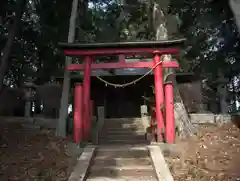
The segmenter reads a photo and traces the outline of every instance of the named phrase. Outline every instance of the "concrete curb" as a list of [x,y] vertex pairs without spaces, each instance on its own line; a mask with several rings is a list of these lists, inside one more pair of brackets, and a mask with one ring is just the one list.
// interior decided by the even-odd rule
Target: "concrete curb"
[[174,181],[173,177],[165,160],[161,150],[159,146],[153,145],[149,145],[148,147],[150,155],[152,162],[153,165],[155,170],[158,181]]
[[75,167],[68,180],[69,181],[84,181],[86,179],[87,173],[92,161],[94,156],[95,156],[96,146],[90,145],[84,148],[83,152],[79,157],[77,160],[77,163]]
[[189,114],[191,120],[193,124],[214,124],[221,125],[225,123],[228,123],[232,121],[232,116],[234,115],[226,114],[221,114],[205,113],[197,113],[193,114]]

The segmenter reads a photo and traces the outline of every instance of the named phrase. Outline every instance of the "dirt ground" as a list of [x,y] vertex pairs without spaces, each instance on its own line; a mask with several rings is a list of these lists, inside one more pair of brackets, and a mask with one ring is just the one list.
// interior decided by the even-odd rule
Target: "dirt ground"
[[179,181],[235,181],[240,180],[240,171],[239,167],[240,159],[240,130],[234,124],[230,123],[219,127],[211,125],[207,125],[199,127],[199,133],[195,137],[177,141],[178,153],[172,154],[166,158],[169,165],[171,172],[174,176],[174,180]]
[[1,123],[0,126],[0,180],[3,181],[66,181],[70,175],[77,158],[68,156],[65,149],[69,140],[58,139],[54,137],[54,133],[53,130],[43,130],[29,129],[23,128],[19,125],[11,123],[12,124]]

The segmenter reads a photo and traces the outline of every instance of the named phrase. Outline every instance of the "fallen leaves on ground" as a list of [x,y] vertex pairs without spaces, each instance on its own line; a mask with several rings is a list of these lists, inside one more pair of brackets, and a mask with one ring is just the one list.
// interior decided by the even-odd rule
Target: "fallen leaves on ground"
[[170,168],[171,172],[174,176],[174,180],[179,181],[235,181],[240,180],[240,169],[239,171],[240,155],[239,153],[240,149],[240,132],[239,128],[231,123],[224,125],[220,127],[212,125],[201,126],[200,125],[198,135],[190,138],[177,140],[178,153],[173,154],[166,158]]
[[67,180],[72,169],[76,162],[76,158],[68,156],[65,151],[65,148],[70,140],[64,139],[59,139],[54,136],[54,130],[47,130],[29,129],[23,128],[20,124],[12,123],[0,123],[0,180],[3,181],[65,181]]

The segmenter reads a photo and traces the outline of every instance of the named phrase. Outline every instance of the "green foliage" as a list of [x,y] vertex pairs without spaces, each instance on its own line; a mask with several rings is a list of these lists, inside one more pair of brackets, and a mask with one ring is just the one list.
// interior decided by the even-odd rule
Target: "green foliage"
[[[182,51],[179,61],[181,65],[181,72],[192,71],[205,77],[211,80],[217,79],[217,74],[220,71],[230,79],[234,76],[239,74],[240,63],[238,54],[240,47],[238,42],[239,38],[233,16],[226,0],[190,0],[192,1],[185,0],[181,1],[177,0],[172,0],[170,4],[168,0],[161,0],[160,4],[169,15],[168,23],[171,28],[177,23],[180,24],[179,30],[181,34],[187,38],[187,42]],[[39,84],[50,81],[56,76],[63,76],[64,58],[62,51],[58,47],[57,42],[67,40],[70,13],[72,1],[59,0],[57,1],[42,0],[40,1],[29,1],[27,8],[23,16],[21,30],[16,38],[11,56],[12,64],[6,78],[7,82],[16,86],[21,86],[22,82],[28,77],[35,77],[37,83]],[[139,1],[139,4],[119,6],[119,0],[90,0],[81,2],[79,8],[76,42],[94,42],[113,41],[136,40],[148,40],[153,39],[154,35],[151,22],[150,1]],[[2,51],[8,37],[8,33],[12,20],[13,14],[16,10],[16,1],[2,0],[0,3],[0,47]],[[229,62],[232,59],[237,60],[233,63]],[[79,63],[82,59],[76,59]],[[173,17],[176,17],[173,23]],[[99,61],[105,61],[100,59]]]
[[231,54],[236,51],[236,44],[238,40],[236,27],[230,10],[228,5],[228,1],[216,1],[212,0],[196,1],[195,0],[189,1],[179,1],[173,0],[172,5],[172,9],[174,13],[177,13],[182,21],[182,24],[180,28],[180,32],[188,39],[186,46],[186,58],[191,66],[190,66],[192,71],[200,73],[204,75],[209,75],[209,72],[213,77],[217,77],[217,73],[219,69],[223,71],[226,71],[226,66],[231,67],[226,61],[227,55]]

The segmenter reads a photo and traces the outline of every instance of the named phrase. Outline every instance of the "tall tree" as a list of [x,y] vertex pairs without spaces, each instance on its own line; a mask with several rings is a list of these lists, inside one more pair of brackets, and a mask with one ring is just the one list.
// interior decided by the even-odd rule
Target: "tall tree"
[[[59,118],[57,126],[56,133],[57,136],[66,137],[66,122],[68,114],[68,104],[69,100],[68,99],[69,95],[70,83],[70,75],[69,71],[65,70],[64,71],[64,77],[62,94],[61,101],[61,105],[59,113]],[[76,22],[78,9],[78,5],[79,1],[77,0],[73,0],[72,5],[72,9],[70,19],[69,30],[68,39],[68,43],[73,43],[75,39]],[[65,63],[65,67],[66,67],[71,64],[72,60],[72,58],[70,57],[66,57]]]
[[16,6],[16,11],[12,21],[13,22],[10,29],[9,29],[7,42],[6,43],[2,51],[1,50],[0,68],[0,92],[2,91],[4,78],[11,64],[11,59],[9,58],[11,53],[12,48],[14,43],[15,38],[21,24],[21,19],[24,12],[24,10],[28,1],[26,0],[18,0]]
[[234,15],[237,27],[238,27],[239,33],[240,31],[240,1],[238,0],[229,0],[229,5]]

